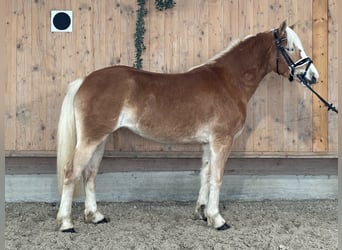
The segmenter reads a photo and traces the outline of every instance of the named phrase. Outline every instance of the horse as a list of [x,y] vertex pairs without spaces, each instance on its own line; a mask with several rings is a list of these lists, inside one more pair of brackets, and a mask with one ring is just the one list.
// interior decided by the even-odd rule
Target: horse
[[248,36],[223,51],[203,64],[182,73],[171,74],[155,73],[118,65],[97,70],[82,79],[78,79],[70,84],[63,101],[58,125],[57,168],[61,198],[57,219],[60,232],[75,232],[71,217],[71,210],[74,188],[83,175],[85,194],[85,204],[84,217],[86,222],[95,224],[108,222],[107,218],[97,209],[95,189],[95,180],[108,137],[120,128],[125,128],[145,138],[163,143],[198,143],[202,145],[203,152],[200,179],[201,184],[195,211],[197,218],[206,221],[209,226],[219,230],[225,230],[230,227],[219,212],[219,195],[224,172],[224,167],[232,147],[234,139],[241,133],[245,123],[247,105],[262,79],[270,72],[275,72],[291,81],[299,75],[303,77],[311,84],[316,83],[319,76],[318,72],[311,59],[306,54],[300,39],[293,29],[284,20],[278,28]]

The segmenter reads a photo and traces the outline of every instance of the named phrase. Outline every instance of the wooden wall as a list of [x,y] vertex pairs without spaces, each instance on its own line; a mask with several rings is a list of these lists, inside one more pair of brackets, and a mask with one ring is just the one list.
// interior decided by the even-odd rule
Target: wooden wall
[[[52,1],[46,0],[12,0],[5,3],[7,10],[7,22],[2,28],[7,44],[7,60],[9,67],[6,84],[5,143],[7,155],[45,156],[55,154],[56,142],[56,131],[60,106],[68,83],[97,69],[116,64],[133,65],[135,59],[134,38],[137,4],[135,0],[83,0],[79,1],[69,0]],[[147,30],[145,37],[146,49],[143,54],[143,69],[159,72],[180,72],[204,62],[225,48],[232,40],[277,27],[286,18],[289,24],[296,23],[296,30],[300,36],[307,53],[317,62],[321,76],[318,90],[332,102],[337,104],[338,99],[337,92],[337,47],[336,0],[285,0],[281,1],[267,0],[258,1],[246,0],[233,1],[219,0],[179,0],[173,9],[162,12],[157,11],[154,7],[154,1],[150,0],[146,4],[148,14],[145,20]],[[239,156],[269,156],[273,157],[296,156],[321,157],[337,155],[337,115],[326,112],[325,108],[307,90],[297,83],[291,83],[272,73],[265,78],[249,104],[247,121],[243,134],[235,142],[233,154]],[[127,155],[190,156],[199,155],[200,146],[196,145],[163,145],[147,141],[124,130],[113,136],[107,146],[107,155]],[[50,11],[54,9],[73,10],[73,33],[50,33]]]

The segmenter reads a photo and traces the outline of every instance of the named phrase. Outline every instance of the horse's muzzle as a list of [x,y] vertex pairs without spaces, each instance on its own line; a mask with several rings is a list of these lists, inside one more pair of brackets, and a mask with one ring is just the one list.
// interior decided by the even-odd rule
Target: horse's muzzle
[[305,85],[311,85],[316,84],[318,79],[314,76],[311,77],[311,79],[308,79],[306,76],[306,72],[298,74],[297,75],[297,76],[300,81],[301,82]]

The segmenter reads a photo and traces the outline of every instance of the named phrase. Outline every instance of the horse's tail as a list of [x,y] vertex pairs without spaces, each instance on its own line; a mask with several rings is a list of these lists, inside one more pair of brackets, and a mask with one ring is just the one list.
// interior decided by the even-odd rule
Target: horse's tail
[[[62,192],[64,180],[65,170],[68,162],[72,161],[77,140],[76,135],[75,111],[74,108],[74,98],[78,90],[83,82],[83,79],[78,79],[69,84],[68,90],[64,98],[61,109],[58,126],[57,139],[57,168],[58,184],[58,188],[60,195]],[[79,195],[80,184],[78,183],[75,188],[74,194],[75,196]]]

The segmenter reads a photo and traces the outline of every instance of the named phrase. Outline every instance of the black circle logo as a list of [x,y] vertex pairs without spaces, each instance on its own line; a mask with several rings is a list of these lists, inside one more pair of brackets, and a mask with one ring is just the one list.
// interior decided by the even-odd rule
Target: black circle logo
[[53,23],[55,27],[59,30],[65,30],[69,27],[71,23],[71,19],[68,14],[67,14],[63,12],[58,12],[53,18]]

